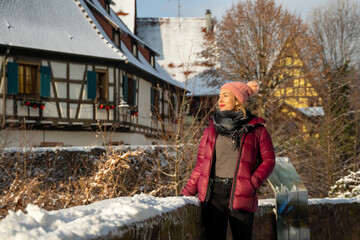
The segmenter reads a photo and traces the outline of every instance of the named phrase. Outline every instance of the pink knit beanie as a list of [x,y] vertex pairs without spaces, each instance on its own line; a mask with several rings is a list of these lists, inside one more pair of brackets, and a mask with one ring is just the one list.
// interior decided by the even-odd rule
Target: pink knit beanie
[[259,84],[255,81],[251,81],[247,83],[248,84],[241,82],[229,82],[223,85],[220,90],[222,89],[226,89],[233,93],[235,96],[237,100],[239,100],[244,106],[246,103],[248,98],[258,93],[259,89]]

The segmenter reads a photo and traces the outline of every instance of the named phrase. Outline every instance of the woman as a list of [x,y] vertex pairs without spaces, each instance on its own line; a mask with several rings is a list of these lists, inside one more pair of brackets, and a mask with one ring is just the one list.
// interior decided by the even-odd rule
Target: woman
[[264,182],[272,172],[275,164],[275,155],[270,135],[264,125],[265,120],[252,115],[245,107],[249,97],[255,95],[259,89],[258,82],[252,81],[247,83],[239,82],[231,82],[224,84],[221,88],[218,103],[218,108],[210,119],[210,123],[205,130],[199,146],[196,165],[186,185],[182,191],[182,195],[189,196],[197,195],[203,206],[203,222],[208,239],[226,239],[227,225],[229,221],[233,239],[251,239],[254,214],[258,206],[258,201],[256,191]]

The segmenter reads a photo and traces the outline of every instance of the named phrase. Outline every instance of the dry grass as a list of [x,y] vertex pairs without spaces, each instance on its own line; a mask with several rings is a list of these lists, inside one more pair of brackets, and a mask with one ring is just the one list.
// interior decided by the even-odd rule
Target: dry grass
[[8,210],[24,210],[29,203],[34,204],[47,210],[56,210],[79,205],[83,205],[106,199],[123,196],[132,196],[139,193],[144,193],[156,196],[173,196],[176,184],[172,175],[173,167],[173,153],[164,148],[155,148],[151,149],[141,149],[122,151],[109,149],[98,158],[80,156],[73,153],[69,154],[72,159],[68,159],[59,153],[54,157],[45,156],[35,157],[31,152],[20,154],[7,154],[0,156],[0,173],[2,177],[2,182],[0,186],[0,219],[7,215]]

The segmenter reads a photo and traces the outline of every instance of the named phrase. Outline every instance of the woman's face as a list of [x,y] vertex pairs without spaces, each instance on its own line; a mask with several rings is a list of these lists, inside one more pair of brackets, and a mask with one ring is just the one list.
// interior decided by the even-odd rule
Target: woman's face
[[219,105],[219,109],[220,111],[229,110],[234,110],[235,108],[238,103],[233,93],[226,89],[221,89],[219,96],[218,105]]

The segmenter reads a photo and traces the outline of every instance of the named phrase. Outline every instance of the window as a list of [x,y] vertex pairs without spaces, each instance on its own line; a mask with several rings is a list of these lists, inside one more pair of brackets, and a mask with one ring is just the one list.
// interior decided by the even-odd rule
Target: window
[[20,64],[18,66],[18,93],[24,95],[37,95],[38,93],[38,65]]
[[108,83],[107,72],[102,72],[98,71],[96,72],[97,94],[97,99],[100,101],[107,101],[108,99]]
[[120,33],[119,31],[114,29],[113,32],[113,41],[115,44],[119,49],[121,48]]
[[112,4],[112,1],[110,0],[105,0],[105,9],[107,13],[110,13],[110,4]]
[[156,113],[159,114],[159,99],[160,95],[159,90],[158,90],[154,87],[152,87],[151,90],[151,111],[152,113]]
[[108,99],[109,92],[108,81],[108,76],[107,71],[101,70],[97,70],[95,71],[87,71],[87,97],[94,100],[96,99],[99,101],[107,101]]
[[169,111],[168,109],[169,113],[169,116],[171,120],[175,120],[175,117],[177,113],[177,110],[175,96],[171,94],[170,93],[169,100]]
[[7,67],[7,93],[12,95],[16,95],[20,94],[22,95],[39,96],[39,92],[41,97],[50,97],[51,72],[51,68],[47,66],[40,66],[40,64],[34,63],[24,63],[8,62]]
[[154,55],[150,55],[150,63],[153,68],[155,68],[155,56]]
[[132,42],[132,53],[137,59],[138,57],[138,48],[136,43],[134,42]]
[[125,75],[123,77],[123,97],[129,106],[135,106],[136,104],[136,90],[137,84],[136,80],[132,78]]

